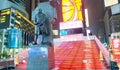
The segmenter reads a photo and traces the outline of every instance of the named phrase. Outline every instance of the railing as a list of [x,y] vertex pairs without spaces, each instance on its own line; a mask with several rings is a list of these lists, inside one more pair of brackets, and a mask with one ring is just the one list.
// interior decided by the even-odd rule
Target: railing
[[106,49],[97,37],[95,35],[95,40],[98,46],[98,47],[102,53],[108,65],[110,65],[110,59],[108,50]]

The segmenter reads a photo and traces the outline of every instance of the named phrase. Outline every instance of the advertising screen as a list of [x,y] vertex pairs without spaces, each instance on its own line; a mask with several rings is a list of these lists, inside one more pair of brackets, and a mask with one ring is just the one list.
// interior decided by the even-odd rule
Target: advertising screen
[[62,0],[62,10],[63,22],[71,21],[82,20],[83,20],[82,9],[82,0]]
[[11,9],[10,8],[6,8],[6,9],[1,10],[0,15],[0,27],[1,25],[0,29],[6,28],[9,27],[10,20],[8,19],[10,19],[10,15]]
[[62,22],[60,22],[60,33],[61,37],[63,35],[70,35],[75,34],[82,33],[82,28],[84,27],[83,24],[83,19],[84,21],[83,16],[83,5],[82,0],[62,0],[61,4],[62,2],[61,6],[62,4]]
[[71,21],[67,22],[61,22],[60,25],[60,29],[67,29],[78,28],[82,28],[83,26],[83,25],[82,21]]
[[112,57],[114,58],[110,58],[114,61],[117,62],[118,66],[120,66],[120,39],[118,38],[113,38],[112,41],[112,47],[111,51],[112,49],[111,53],[112,51]]
[[114,37],[112,40],[112,51],[114,55],[119,54],[120,56],[120,50],[119,52],[120,46],[120,41],[117,37],[116,40]]

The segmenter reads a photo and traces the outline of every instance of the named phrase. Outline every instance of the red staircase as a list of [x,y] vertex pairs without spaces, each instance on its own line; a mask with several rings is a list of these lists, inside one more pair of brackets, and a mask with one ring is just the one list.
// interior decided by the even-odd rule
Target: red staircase
[[73,41],[65,42],[61,43],[61,45],[55,47],[57,47],[55,51],[56,51],[55,56],[55,62],[56,68],[58,68],[60,70],[88,70],[86,69],[91,70],[105,70],[107,69],[104,62],[101,60],[100,59],[100,50],[99,50],[97,45],[95,41],[93,40],[88,40],[84,41],[83,40],[79,41]]
[[[55,55],[55,69],[53,70],[111,70],[107,68],[109,65],[109,55],[108,51],[104,48],[99,40],[94,36],[90,37],[92,38],[87,39],[87,37],[78,35],[73,35],[75,36],[71,35],[73,36],[67,36],[63,37],[57,41],[57,39],[54,44],[55,51],[54,49]],[[19,64],[17,67],[18,70],[26,70],[26,64]],[[102,61],[100,55],[101,57],[100,51],[102,52],[104,58]],[[19,57],[20,62],[23,58],[22,56],[20,59]],[[27,56],[28,55],[24,56],[25,59]],[[26,49],[26,53],[27,55],[27,50]],[[22,52],[21,54],[18,56],[21,56]],[[24,53],[25,55],[25,52]]]

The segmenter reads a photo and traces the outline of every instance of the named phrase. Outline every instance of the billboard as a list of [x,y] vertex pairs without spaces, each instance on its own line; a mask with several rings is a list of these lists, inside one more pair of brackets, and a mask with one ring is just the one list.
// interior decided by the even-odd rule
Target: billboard
[[104,3],[105,7],[111,6],[118,3],[118,0],[104,0]]
[[113,56],[112,60],[118,63],[119,67],[120,65],[120,58],[119,60],[120,56],[120,39],[118,38],[113,38],[112,41],[112,49],[111,50],[113,51],[111,51],[113,55],[111,56]]
[[70,21],[66,22],[61,22],[60,25],[60,34],[61,36],[65,35],[76,34],[84,32],[82,31],[83,25],[82,21]]
[[83,26],[83,25],[82,21],[70,21],[66,22],[61,22],[60,25],[60,29],[69,29],[78,28],[82,28]]
[[11,9],[9,8],[5,8],[7,9],[2,9],[0,13],[0,27],[1,25],[0,29],[3,29],[9,27],[10,23],[10,15]]
[[63,22],[71,21],[82,20],[83,20],[82,7],[82,0],[62,0],[62,10]]
[[83,5],[82,0],[62,0],[61,4],[62,6],[61,5],[62,9],[61,7],[62,13],[62,22],[60,22],[60,35],[63,36],[61,35],[66,35],[77,34],[82,33],[82,28],[84,27],[83,24]]

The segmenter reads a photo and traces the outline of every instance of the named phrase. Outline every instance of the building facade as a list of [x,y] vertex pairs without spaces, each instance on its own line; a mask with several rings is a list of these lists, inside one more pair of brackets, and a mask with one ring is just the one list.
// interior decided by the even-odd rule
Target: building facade
[[85,28],[90,30],[92,34],[97,35],[95,36],[99,37],[100,40],[101,38],[101,42],[104,36],[104,24],[103,20],[104,12],[104,0],[91,0],[93,1],[88,0],[84,0],[84,8],[87,9],[88,9],[88,13],[89,23],[89,27]]

